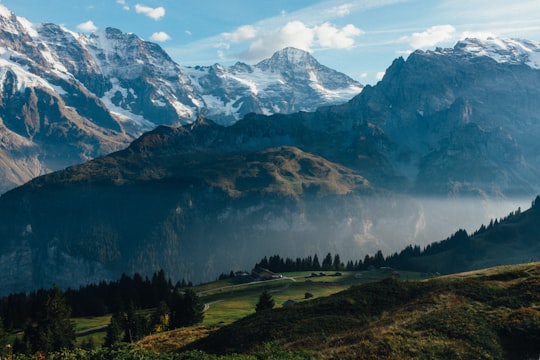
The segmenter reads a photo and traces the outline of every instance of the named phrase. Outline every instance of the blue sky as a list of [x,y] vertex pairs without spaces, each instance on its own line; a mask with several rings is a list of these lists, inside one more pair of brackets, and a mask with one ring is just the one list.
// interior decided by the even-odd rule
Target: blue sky
[[0,0],[0,2],[17,14],[35,23],[50,22],[61,24],[74,31],[90,32],[107,27],[115,27],[125,32],[132,32],[145,39],[157,42],[181,65],[210,65],[216,63],[229,65],[239,61],[254,64],[285,46],[294,46],[311,52],[322,64],[343,72],[365,84],[374,84],[397,56],[406,57],[413,49],[433,49],[437,47],[452,47],[459,39],[469,36],[485,37],[498,36],[540,41],[540,0],[348,0],[96,0]]

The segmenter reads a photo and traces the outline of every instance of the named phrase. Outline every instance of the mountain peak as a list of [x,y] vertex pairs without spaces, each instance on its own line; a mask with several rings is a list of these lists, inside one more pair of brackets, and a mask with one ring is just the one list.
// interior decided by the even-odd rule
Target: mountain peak
[[0,3],[0,17],[6,18],[10,18],[13,16],[13,12],[10,10],[4,5]]
[[540,69],[540,43],[528,40],[491,37],[486,39],[472,38],[467,38],[458,42],[451,51],[455,53],[470,56],[486,56],[491,58],[499,63],[520,64],[524,64],[535,69]]
[[287,59],[290,62],[295,62],[304,61],[307,59],[314,59],[308,51],[307,51],[292,47],[287,47],[274,53],[272,57],[273,58]]
[[297,66],[299,65],[304,66],[308,64],[314,66],[320,65],[316,59],[308,52],[303,50],[292,47],[287,47],[274,53],[271,58],[263,60],[256,65],[256,67],[263,68],[267,68],[272,69],[281,68],[285,66]]

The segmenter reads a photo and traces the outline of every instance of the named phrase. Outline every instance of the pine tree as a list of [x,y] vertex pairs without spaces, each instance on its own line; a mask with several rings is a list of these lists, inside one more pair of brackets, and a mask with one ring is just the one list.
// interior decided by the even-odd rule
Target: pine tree
[[148,323],[146,317],[139,313],[137,313],[136,309],[133,303],[130,303],[126,312],[123,319],[124,337],[124,341],[131,343],[140,339],[150,333]]
[[339,271],[343,269],[343,264],[341,262],[339,254],[335,254],[334,256],[333,265],[333,269],[337,271]]
[[27,325],[24,335],[24,341],[30,345],[30,350],[48,352],[57,351],[65,348],[70,349],[74,347],[75,333],[74,328],[74,324],[70,319],[71,310],[67,304],[59,288],[56,286],[47,292],[45,301],[41,302],[36,312],[37,316]]
[[117,344],[121,341],[123,334],[123,330],[122,325],[123,319],[122,314],[116,313],[112,315],[109,325],[108,325],[105,339],[104,346],[111,347]]
[[6,346],[8,345],[9,341],[7,332],[4,329],[3,319],[0,316],[0,355],[2,356],[6,355],[7,350]]
[[322,265],[322,269],[323,271],[327,271],[332,269],[332,256],[329,252],[323,260]]
[[271,309],[275,306],[275,303],[270,293],[265,288],[261,294],[258,302],[256,305],[256,312],[259,312],[264,310]]
[[204,304],[193,290],[188,287],[183,293],[177,292],[172,296],[169,306],[170,310],[169,328],[173,329],[181,327],[190,326],[202,322],[204,318]]
[[312,266],[309,270],[319,271],[321,268],[321,267],[317,254],[315,254],[313,258],[313,262]]

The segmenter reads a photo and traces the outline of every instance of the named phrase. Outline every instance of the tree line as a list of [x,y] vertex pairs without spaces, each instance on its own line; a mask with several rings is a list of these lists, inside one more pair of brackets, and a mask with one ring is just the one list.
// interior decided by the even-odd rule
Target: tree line
[[[94,316],[100,316],[126,310],[130,304],[136,308],[156,308],[160,302],[167,300],[168,296],[176,290],[189,287],[193,284],[184,280],[173,285],[170,279],[167,279],[163,270],[153,274],[152,278],[142,277],[139,273],[132,276],[124,274],[118,280],[82,286],[77,289],[68,288],[63,295],[73,317]],[[41,289],[32,292],[11,294],[0,299],[0,316],[6,329],[11,330],[23,329],[28,319],[37,317],[36,310],[40,301],[46,297],[49,290]]]
[[367,255],[364,259],[354,261],[350,260],[346,263],[342,262],[339,254],[334,254],[328,253],[320,262],[318,254],[308,256],[303,258],[299,257],[294,259],[290,258],[284,258],[277,254],[269,257],[265,257],[255,264],[253,268],[263,268],[268,269],[274,272],[318,271],[349,271],[366,270],[371,267],[378,267],[385,266],[385,258],[380,250],[374,256]]
[[419,257],[427,256],[446,251],[450,249],[467,249],[470,242],[470,237],[465,230],[461,229],[445,240],[427,245],[423,249],[417,245],[409,245],[402,250],[385,257],[380,249],[373,255],[366,254],[363,259],[351,260],[343,263],[339,254],[334,254],[328,253],[320,263],[318,254],[301,258],[284,258],[277,254],[269,257],[265,257],[255,264],[254,268],[265,268],[277,273],[284,272],[309,271],[361,271],[386,267],[412,271],[426,271],[426,269],[418,267],[415,263],[409,260]]
[[[149,279],[136,274],[132,277],[124,274],[118,281],[106,282],[81,287],[77,290],[69,289],[63,292],[56,286],[49,290],[41,289],[27,294],[23,293],[13,294],[0,299],[0,357],[8,344],[8,332],[14,333],[22,331],[24,336],[16,338],[11,348],[14,352],[25,353],[48,352],[74,348],[75,332],[72,317],[93,316],[112,314],[105,341],[105,346],[113,346],[121,342],[133,342],[149,334],[191,325],[202,322],[204,314],[204,305],[188,283],[182,281],[173,286],[171,280],[166,278],[164,272],[160,270]],[[153,311],[140,311],[143,309],[150,309]]]
[[[514,235],[508,227],[504,228],[500,226],[519,222],[526,217],[532,222],[537,221],[540,216],[540,196],[537,196],[532,203],[531,209],[523,213],[520,208],[499,219],[492,220],[488,225],[483,225],[470,236],[465,230],[460,229],[446,239],[426,245],[423,249],[417,245],[410,245],[399,251],[385,257],[380,249],[373,255],[368,254],[362,259],[350,260],[343,264],[339,255],[328,253],[321,262],[317,254],[301,258],[284,258],[278,255],[265,257],[255,264],[254,268],[261,267],[276,272],[314,271],[360,271],[374,268],[387,267],[403,270],[422,272],[430,272],[430,263],[420,263],[414,259],[450,251],[455,251],[453,261],[443,270],[447,273],[462,271],[468,261],[472,260],[478,251],[473,249],[471,238],[481,235],[489,231],[490,241],[496,243],[513,237]],[[528,234],[530,239],[536,239],[535,227],[520,228],[520,234]]]

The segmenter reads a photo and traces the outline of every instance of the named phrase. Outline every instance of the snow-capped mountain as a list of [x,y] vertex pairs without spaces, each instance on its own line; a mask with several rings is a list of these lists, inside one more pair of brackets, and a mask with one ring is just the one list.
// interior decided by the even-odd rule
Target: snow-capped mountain
[[217,123],[228,125],[238,120],[248,113],[253,112],[268,115],[276,113],[286,114],[301,111],[312,111],[324,104],[337,104],[346,102],[363,90],[361,85],[345,75],[322,65],[307,52],[293,48],[286,48],[275,53],[272,57],[252,66],[243,63],[239,63],[227,68],[218,64],[208,67],[182,68],[183,72],[188,74],[191,78],[197,93],[201,94],[207,109],[206,115]]
[[518,65],[523,64],[535,69],[540,69],[540,43],[532,41],[525,40],[494,38],[489,38],[482,40],[472,38],[468,38],[457,43],[453,49],[440,50],[441,53],[468,56],[473,56],[477,57],[484,56],[489,57],[500,63],[504,63]]
[[217,64],[205,67],[183,67],[176,64],[160,46],[116,29],[108,28],[89,35],[78,34],[56,24],[34,24],[14,14],[4,6],[0,4],[0,125],[4,129],[0,134],[0,193],[35,176],[123,148],[139,135],[161,124],[178,125],[192,122],[201,114],[221,124],[230,125],[252,112],[265,114],[288,113],[301,110],[312,111],[321,106],[345,102],[361,91],[362,86],[350,78],[321,65],[308,53],[294,49],[285,49],[267,61],[253,66],[239,63],[229,68]]
[[540,176],[540,147],[534,139],[540,135],[540,71],[537,60],[540,54],[540,43],[526,40],[493,38],[488,40],[468,39],[458,42],[454,48],[414,52],[406,60],[399,58],[388,68],[382,81],[375,87],[366,87],[360,95],[351,101],[358,116],[373,123],[383,131],[393,144],[381,150],[393,165],[397,175],[408,179],[416,191],[459,194],[467,193],[505,196],[514,193],[535,194]]

